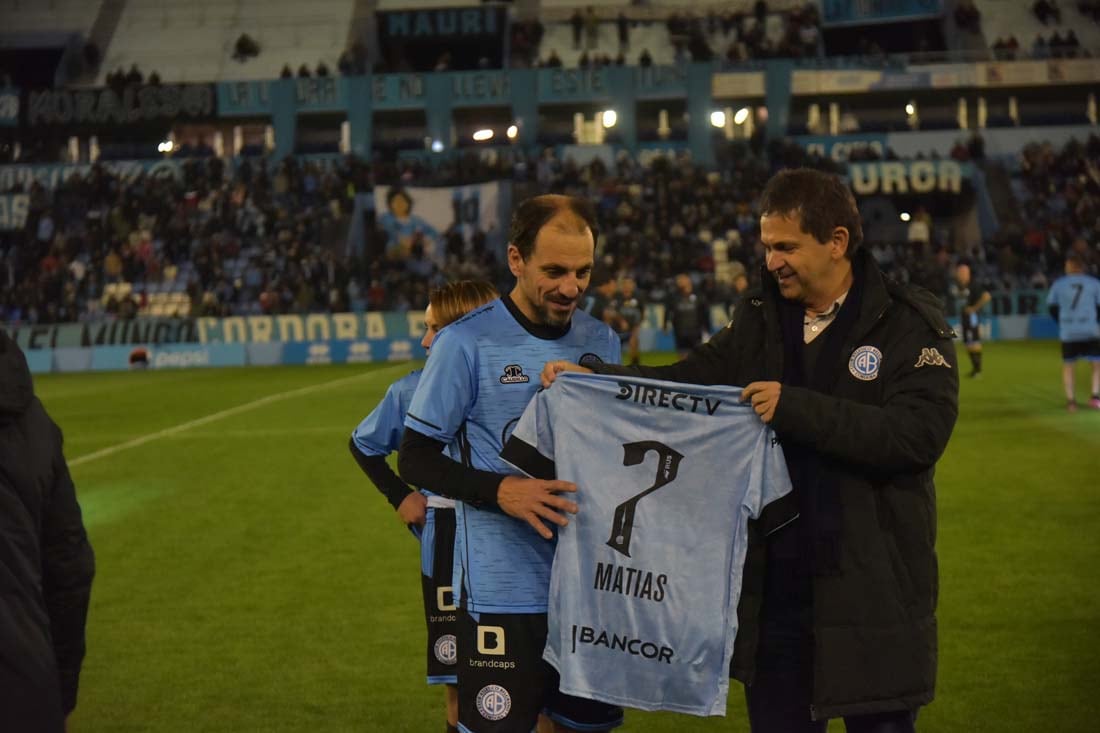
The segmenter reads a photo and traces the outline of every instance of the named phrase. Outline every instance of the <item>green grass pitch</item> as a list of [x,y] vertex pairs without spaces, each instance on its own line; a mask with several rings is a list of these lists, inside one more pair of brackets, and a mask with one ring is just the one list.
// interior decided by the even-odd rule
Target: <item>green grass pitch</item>
[[[72,733],[147,731],[442,731],[442,692],[423,683],[424,636],[415,541],[353,462],[346,448],[349,432],[380,398],[388,384],[409,370],[408,364],[37,376],[36,385],[45,405],[66,432],[66,447],[98,562],[78,709],[69,723]],[[937,700],[920,714],[921,731],[1093,731],[1100,711],[1100,410],[1065,413],[1056,343],[988,343],[982,380],[962,380],[960,420],[938,472],[940,592],[940,669]],[[628,712],[625,731],[746,731],[742,691],[734,682],[726,720]],[[274,395],[279,396],[181,429],[175,427]],[[96,457],[96,452],[151,435],[145,443]],[[1078,370],[1079,400],[1087,400],[1087,371]]]

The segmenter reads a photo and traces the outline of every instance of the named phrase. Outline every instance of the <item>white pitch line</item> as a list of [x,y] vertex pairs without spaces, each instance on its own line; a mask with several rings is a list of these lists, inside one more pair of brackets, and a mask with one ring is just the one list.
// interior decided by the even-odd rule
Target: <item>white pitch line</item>
[[149,434],[72,459],[67,463],[71,467],[78,466],[132,448],[203,425],[280,401],[346,384],[369,376],[373,376],[387,369],[381,369],[334,380],[268,396]]

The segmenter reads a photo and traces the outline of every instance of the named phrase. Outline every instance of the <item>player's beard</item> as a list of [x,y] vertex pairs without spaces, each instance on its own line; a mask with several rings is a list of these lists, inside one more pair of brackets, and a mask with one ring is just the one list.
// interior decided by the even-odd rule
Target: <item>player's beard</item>
[[570,301],[571,307],[567,310],[562,310],[553,307],[552,303],[562,303],[547,296],[543,300],[538,309],[541,317],[544,324],[555,327],[562,328],[569,324],[580,298]]

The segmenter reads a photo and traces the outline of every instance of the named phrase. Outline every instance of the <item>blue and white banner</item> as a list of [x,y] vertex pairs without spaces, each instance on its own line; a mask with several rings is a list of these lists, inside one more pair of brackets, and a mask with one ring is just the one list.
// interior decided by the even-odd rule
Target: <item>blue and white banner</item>
[[110,87],[94,89],[54,89],[34,90],[29,92],[26,108],[27,125],[91,125],[95,126],[124,125],[161,120],[168,123],[211,118],[216,114],[214,86],[209,84],[180,84],[176,85],[129,85],[119,92]]
[[26,224],[29,207],[29,196],[25,194],[0,195],[0,231],[11,231],[23,229]]
[[0,88],[0,127],[18,126],[20,109],[20,89],[13,87]]
[[880,194],[893,195],[940,193],[961,193],[963,180],[970,180],[972,173],[972,164],[948,160],[881,161],[848,163],[848,175],[855,195],[864,196]]
[[453,225],[457,225],[463,236],[468,239],[476,229],[486,233],[501,231],[500,207],[501,184],[497,182],[442,188],[402,187],[374,187],[374,203],[377,224],[387,235],[385,256],[406,260],[416,243],[421,245],[426,259],[438,261],[442,260],[444,247],[443,235]]
[[404,361],[416,358],[422,360],[426,355],[419,342],[407,339],[374,339],[370,340],[300,342],[283,344],[281,363],[289,365],[316,365]]
[[796,141],[805,148],[808,153],[820,155],[838,162],[845,162],[853,155],[861,153],[870,153],[879,158],[884,158],[888,149],[888,137],[884,134],[865,133],[839,136],[814,136],[810,135],[795,137]]
[[[92,164],[35,164],[27,165],[0,165],[0,191],[10,190],[17,186],[27,189],[35,182],[47,189],[54,189],[74,175],[86,176],[92,168]],[[152,160],[102,161],[97,164],[111,175],[119,177],[123,182],[132,182],[141,176],[181,178],[181,162],[171,159]]]
[[227,367],[242,366],[246,365],[245,350],[243,344],[172,344],[159,346],[139,347],[124,346],[92,347],[91,370],[121,370],[131,368],[131,358],[137,351],[144,351],[147,358],[147,369],[172,369],[206,367]]

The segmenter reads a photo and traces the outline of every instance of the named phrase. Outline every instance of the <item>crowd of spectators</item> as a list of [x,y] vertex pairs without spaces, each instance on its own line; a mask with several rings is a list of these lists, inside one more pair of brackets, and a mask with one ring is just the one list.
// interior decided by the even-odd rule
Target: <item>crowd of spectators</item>
[[[347,231],[356,193],[369,193],[384,180],[388,192],[407,186],[511,178],[517,193],[556,192],[584,196],[595,202],[600,226],[599,265],[634,281],[649,303],[665,299],[677,274],[690,273],[699,294],[712,304],[734,306],[744,285],[757,283],[763,259],[754,204],[765,181],[779,167],[806,165],[839,172],[840,164],[808,153],[794,142],[755,140],[721,146],[717,169],[707,171],[685,157],[657,158],[645,166],[623,153],[610,163],[597,158],[584,165],[552,153],[495,158],[470,154],[433,168],[415,160],[366,163],[349,157],[330,166],[289,158],[273,169],[245,160],[232,171],[218,158],[185,163],[182,178],[141,178],[123,182],[97,166],[85,177],[71,177],[52,194],[36,184],[30,188],[30,215],[22,232],[0,232],[0,321],[49,322],[131,317],[140,312],[150,292],[167,289],[186,293],[190,316],[419,308],[431,287],[459,277],[487,279],[506,289],[511,283],[501,253],[488,245],[490,232],[454,227],[441,233],[438,251],[430,258],[421,241],[395,250],[380,225],[366,233],[364,252],[349,252]],[[961,251],[922,210],[898,241],[870,240],[872,255],[892,275],[945,294],[952,265],[965,256],[985,280],[1001,287],[1043,287],[1059,270],[1068,247],[1079,250],[1094,269],[1100,262],[1093,244],[1100,236],[1100,137],[1059,150],[1045,144],[1032,144],[1023,152],[1017,188],[1025,229],[1007,228],[983,249]],[[960,141],[956,157],[982,156],[980,140]],[[112,298],[108,285],[123,282],[134,284],[132,295]],[[866,149],[866,160],[894,154]]]
[[1100,266],[1100,251],[1096,248],[1100,235],[1100,137],[1092,135],[1085,142],[1073,141],[1058,149],[1048,143],[1031,143],[1023,150],[1014,187],[1021,209],[1022,231],[1005,227],[990,247],[990,256],[1004,285],[1018,287],[1045,287],[1051,277],[1058,274],[1065,255],[1072,248],[1087,262],[1087,270],[1095,274]]
[[[1040,60],[1050,58],[1065,58],[1090,57],[1089,49],[1082,49],[1075,31],[1071,28],[1063,35],[1056,30],[1051,33],[1049,38],[1041,33],[1037,33],[1030,50],[1030,58]],[[1006,37],[1000,37],[995,40],[991,47],[995,57],[1000,60],[1012,60],[1029,55],[1022,52],[1020,44],[1015,35],[1012,34]]]

